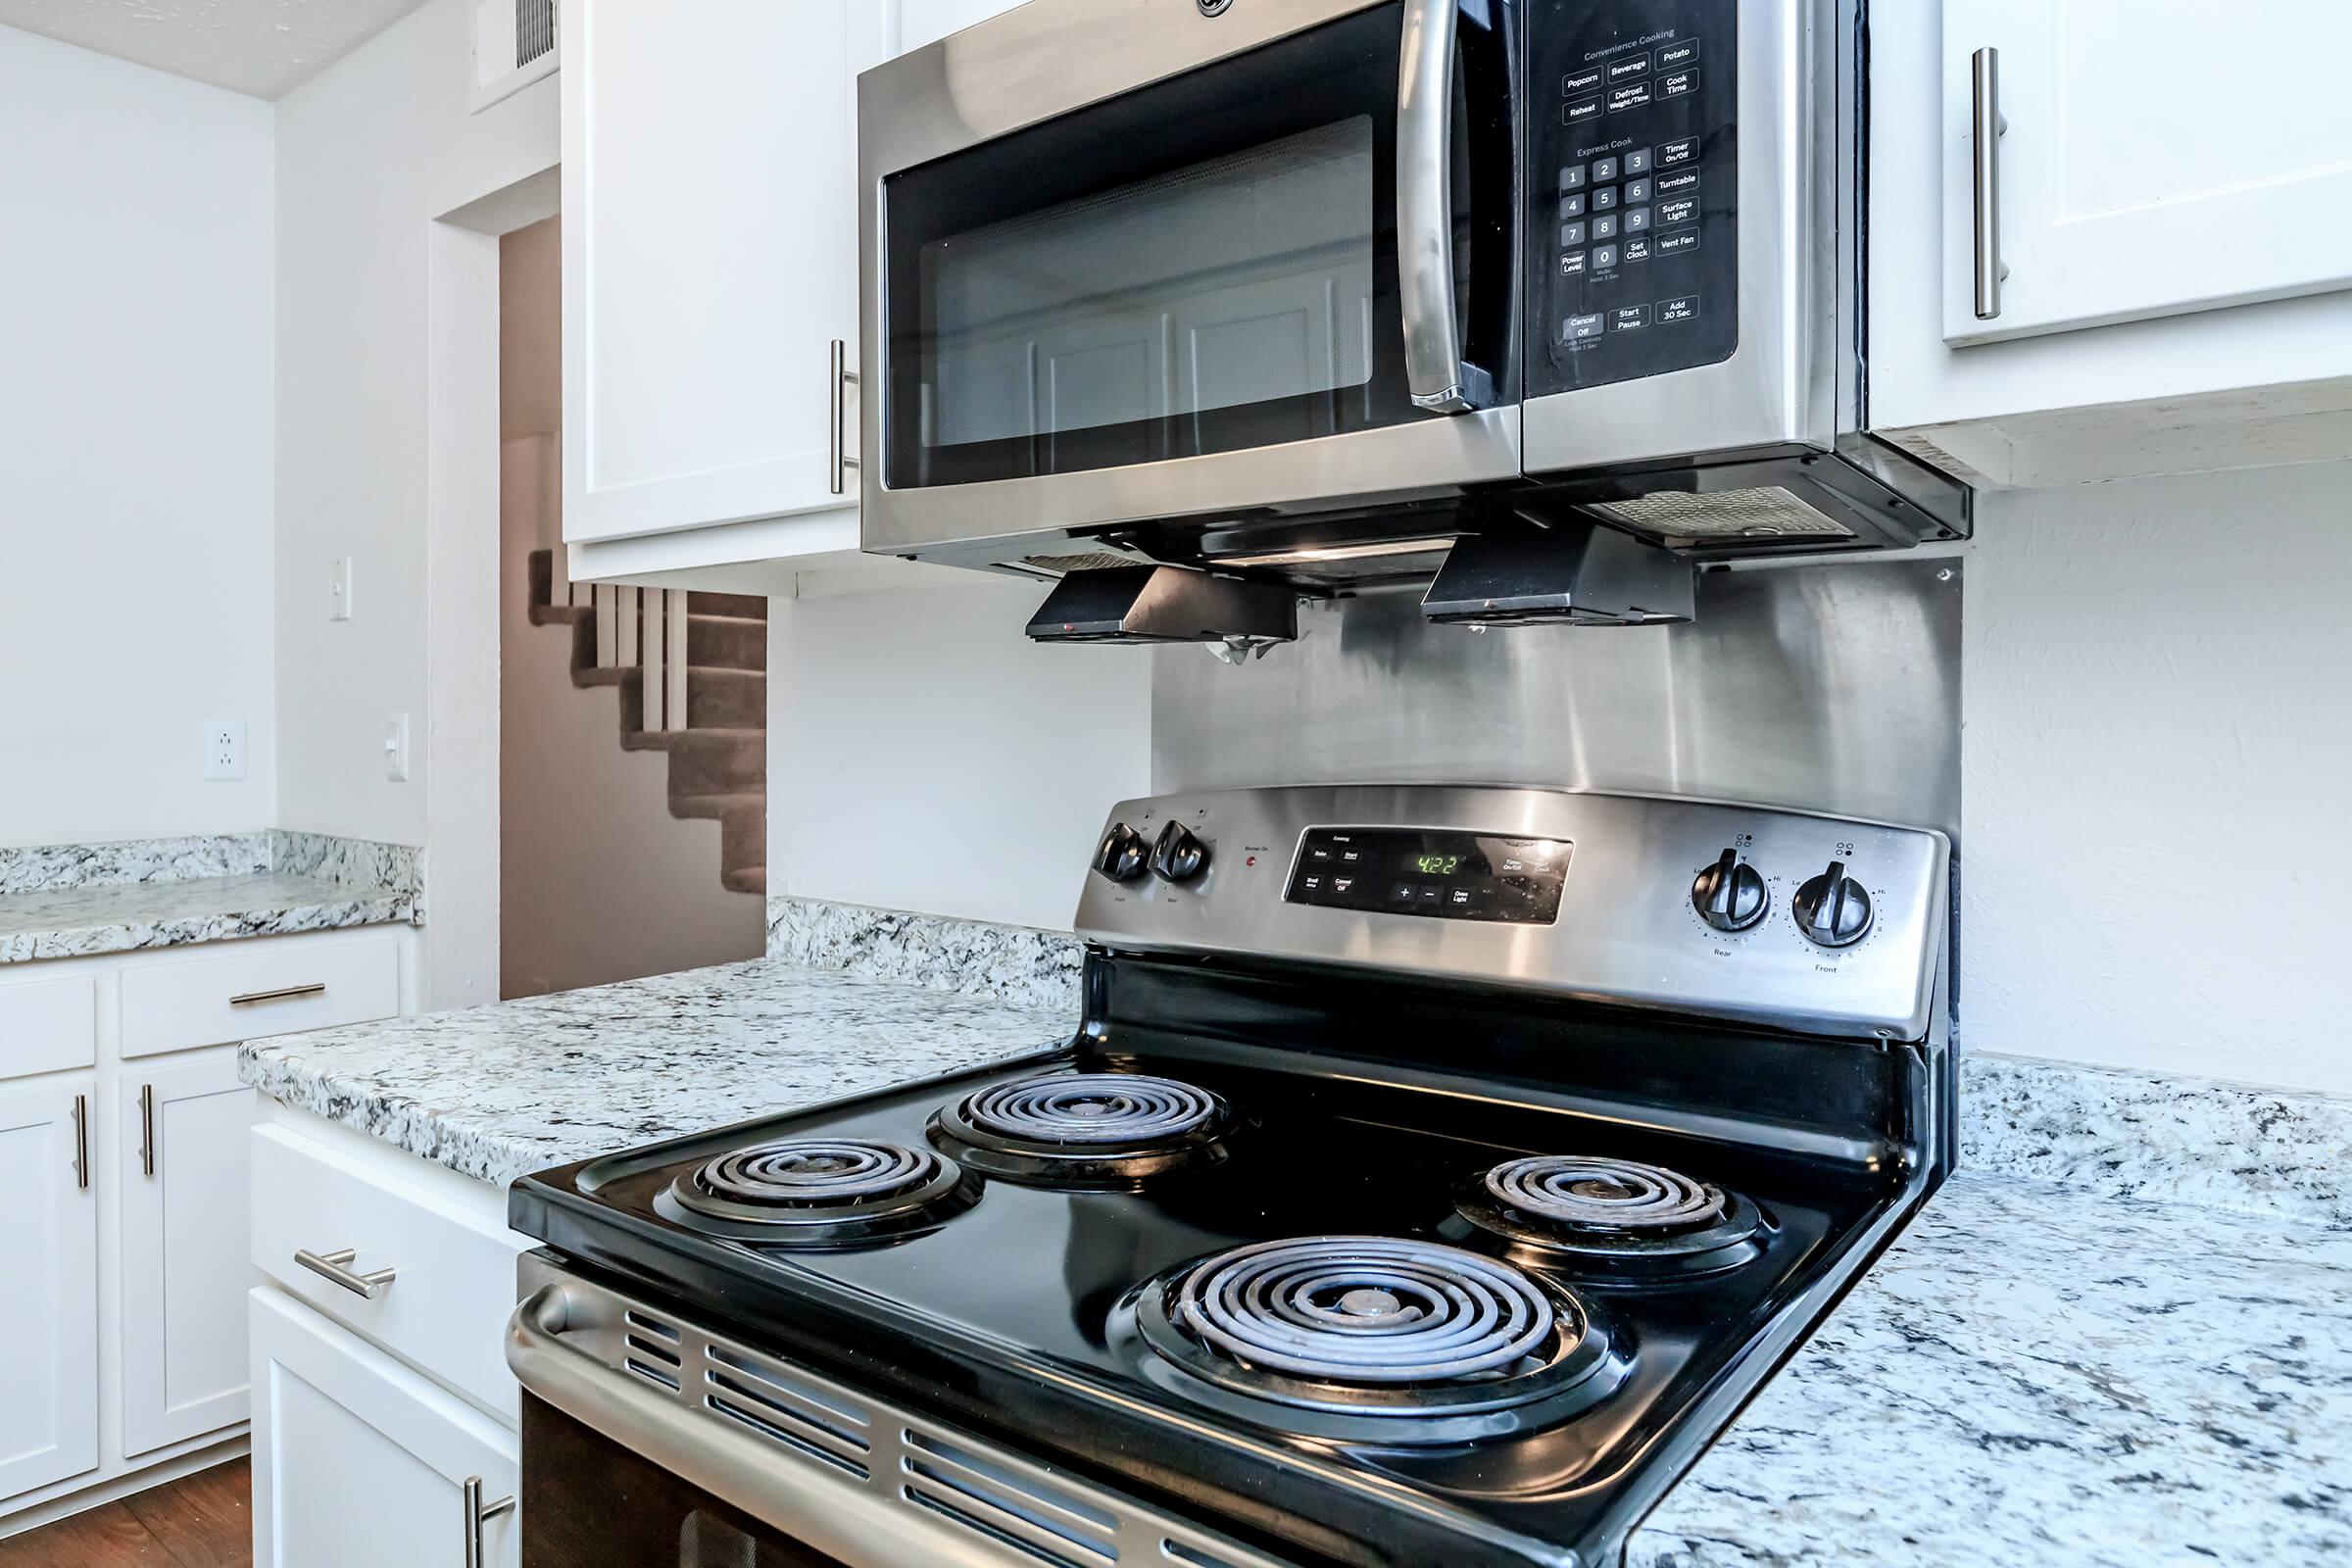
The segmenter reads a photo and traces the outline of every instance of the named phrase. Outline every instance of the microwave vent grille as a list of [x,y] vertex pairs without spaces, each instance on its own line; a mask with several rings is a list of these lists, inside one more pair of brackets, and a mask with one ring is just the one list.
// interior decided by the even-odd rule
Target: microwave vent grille
[[1854,538],[1855,532],[1784,488],[1771,486],[1711,493],[1665,491],[1624,501],[1587,503],[1585,509],[1616,524],[1652,537],[1726,540],[1745,538]]
[[1065,555],[1037,555],[1021,557],[1021,564],[1046,572],[1064,575],[1076,571],[1111,568],[1136,564],[1141,558],[1104,551]]

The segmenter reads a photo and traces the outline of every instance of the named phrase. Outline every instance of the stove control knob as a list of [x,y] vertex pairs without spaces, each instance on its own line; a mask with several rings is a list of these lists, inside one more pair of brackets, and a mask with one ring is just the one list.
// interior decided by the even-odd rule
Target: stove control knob
[[1179,823],[1171,821],[1162,830],[1152,852],[1151,866],[1155,873],[1167,881],[1182,883],[1198,876],[1208,866],[1209,848]]
[[1737,849],[1726,849],[1717,862],[1700,871],[1692,884],[1690,897],[1694,908],[1711,927],[1728,932],[1746,930],[1761,921],[1769,908],[1769,893],[1759,872],[1751,865],[1740,860]]
[[1874,911],[1870,896],[1860,883],[1847,875],[1843,861],[1832,860],[1825,871],[1803,883],[1794,896],[1790,909],[1802,934],[1818,945],[1832,949],[1847,947],[1862,939],[1873,926]]
[[1128,882],[1142,875],[1147,865],[1149,848],[1145,840],[1124,822],[1113,823],[1102,839],[1093,862],[1093,869],[1115,882]]

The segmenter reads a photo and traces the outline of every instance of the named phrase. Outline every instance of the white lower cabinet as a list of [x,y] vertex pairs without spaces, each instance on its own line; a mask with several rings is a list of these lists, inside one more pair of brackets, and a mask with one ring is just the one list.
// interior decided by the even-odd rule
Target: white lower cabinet
[[517,1495],[518,1438],[425,1378],[298,1302],[265,1287],[249,1296],[254,1413],[254,1560],[259,1568],[465,1568],[476,1538],[482,1568],[511,1568],[520,1560],[516,1511],[497,1505]]
[[253,1130],[268,1102],[239,1083],[234,1039],[414,1010],[416,934],[401,927],[240,940],[194,951],[133,952],[0,967],[0,1255],[12,1268],[0,1313],[0,1539],[18,1534],[181,1469],[232,1455],[246,1434],[251,1370],[245,1295],[259,1280],[250,1240]]
[[250,1132],[257,1118],[257,1098],[238,1081],[234,1051],[218,1051],[189,1061],[122,1074],[117,1166],[122,1197],[122,1448],[129,1457],[241,1422],[247,1417],[248,1370],[244,1296],[255,1275],[247,1256]]
[[0,1398],[0,1500],[95,1469],[98,1461],[96,1213],[88,1119],[94,1082],[86,1073],[0,1093],[0,1191],[8,1198],[0,1212],[0,1253],[12,1263],[10,1288],[0,1292],[0,1347],[5,1347],[7,1370]]

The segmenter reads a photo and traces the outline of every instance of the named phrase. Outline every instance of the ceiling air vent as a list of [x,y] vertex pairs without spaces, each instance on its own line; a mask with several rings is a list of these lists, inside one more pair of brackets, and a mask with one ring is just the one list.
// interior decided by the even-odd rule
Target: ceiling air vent
[[557,70],[558,57],[558,0],[474,0],[472,15],[472,62],[471,108],[476,114]]

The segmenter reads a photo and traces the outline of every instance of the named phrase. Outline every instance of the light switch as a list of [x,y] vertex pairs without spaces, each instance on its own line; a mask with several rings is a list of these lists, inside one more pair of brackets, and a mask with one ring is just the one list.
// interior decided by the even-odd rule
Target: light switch
[[329,590],[329,619],[337,621],[352,619],[353,598],[353,558],[337,558],[331,563]]
[[385,726],[383,746],[386,774],[392,781],[405,782],[410,778],[410,716],[405,710],[388,714]]

